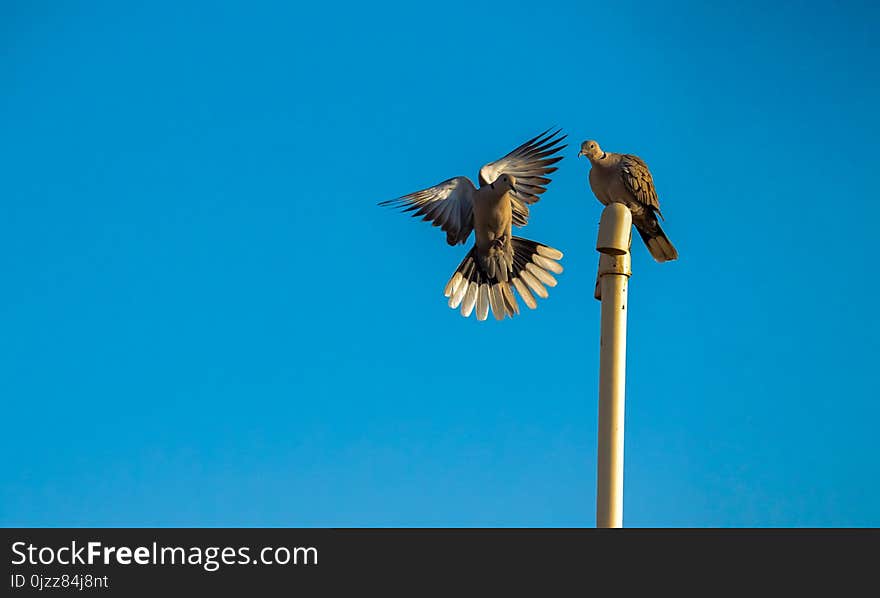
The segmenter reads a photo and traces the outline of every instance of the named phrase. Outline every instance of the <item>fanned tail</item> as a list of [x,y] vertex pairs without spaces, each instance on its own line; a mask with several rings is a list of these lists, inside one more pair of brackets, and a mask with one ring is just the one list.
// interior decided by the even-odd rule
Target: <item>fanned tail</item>
[[560,274],[564,268],[557,262],[563,258],[563,253],[555,249],[524,238],[512,237],[513,259],[510,268],[502,272],[496,271],[491,275],[481,266],[474,246],[461,262],[446,286],[444,295],[449,298],[449,308],[460,309],[462,316],[468,318],[475,310],[478,321],[487,320],[490,309],[497,321],[519,314],[519,306],[513,290],[517,292],[525,304],[531,309],[538,307],[534,295],[546,299],[549,294],[546,287],[556,287],[557,281],[551,273]]

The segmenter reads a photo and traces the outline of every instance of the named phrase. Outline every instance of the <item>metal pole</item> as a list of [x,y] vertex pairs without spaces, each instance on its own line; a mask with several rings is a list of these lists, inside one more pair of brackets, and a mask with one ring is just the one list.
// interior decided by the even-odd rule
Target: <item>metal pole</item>
[[632,219],[630,211],[622,204],[612,203],[603,210],[596,249],[601,252],[598,271],[597,298],[601,300],[601,313],[598,436],[597,491],[597,528],[620,528],[623,522],[623,487],[626,335],[626,315],[628,279],[631,274],[630,248]]

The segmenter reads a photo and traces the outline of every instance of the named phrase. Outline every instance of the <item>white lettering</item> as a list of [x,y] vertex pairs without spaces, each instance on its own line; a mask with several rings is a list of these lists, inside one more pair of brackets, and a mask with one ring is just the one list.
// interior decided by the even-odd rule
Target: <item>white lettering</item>
[[26,556],[22,551],[21,553],[17,547],[26,545],[24,542],[15,542],[12,546],[12,551],[21,557],[21,560],[17,561],[13,560],[12,563],[14,565],[18,565],[22,564],[26,562]]
[[134,554],[134,559],[137,564],[141,565],[145,565],[150,563],[150,550],[146,547],[142,546],[135,549]]

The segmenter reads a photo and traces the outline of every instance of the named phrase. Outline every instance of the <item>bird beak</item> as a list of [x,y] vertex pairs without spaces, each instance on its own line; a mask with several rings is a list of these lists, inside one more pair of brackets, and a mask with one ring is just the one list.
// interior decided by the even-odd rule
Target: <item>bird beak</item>
[[578,157],[581,157],[586,155],[584,151],[582,150],[580,151],[579,152]]

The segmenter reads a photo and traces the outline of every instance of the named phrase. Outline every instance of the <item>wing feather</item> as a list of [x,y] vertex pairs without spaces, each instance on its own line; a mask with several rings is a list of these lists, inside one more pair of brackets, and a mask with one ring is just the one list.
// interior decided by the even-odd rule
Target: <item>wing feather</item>
[[651,173],[646,163],[637,156],[624,153],[621,158],[620,173],[625,186],[632,194],[637,201],[654,210],[661,216],[659,202]]
[[538,201],[540,195],[546,191],[546,185],[552,181],[546,176],[558,170],[553,165],[560,161],[564,156],[553,156],[567,145],[559,145],[567,136],[560,136],[561,128],[554,131],[548,130],[527,141],[497,161],[486,164],[481,169],[479,175],[480,185],[492,184],[502,173],[513,175],[516,179],[515,189],[509,193],[512,200],[513,224],[517,226],[526,226],[529,215],[529,205]]
[[476,190],[472,182],[466,176],[450,178],[437,185],[391,200],[381,202],[377,205],[401,209],[404,212],[411,212],[412,217],[422,216],[422,220],[432,222],[433,226],[439,226],[447,235],[448,244],[453,245],[465,243],[473,228],[473,196]]

